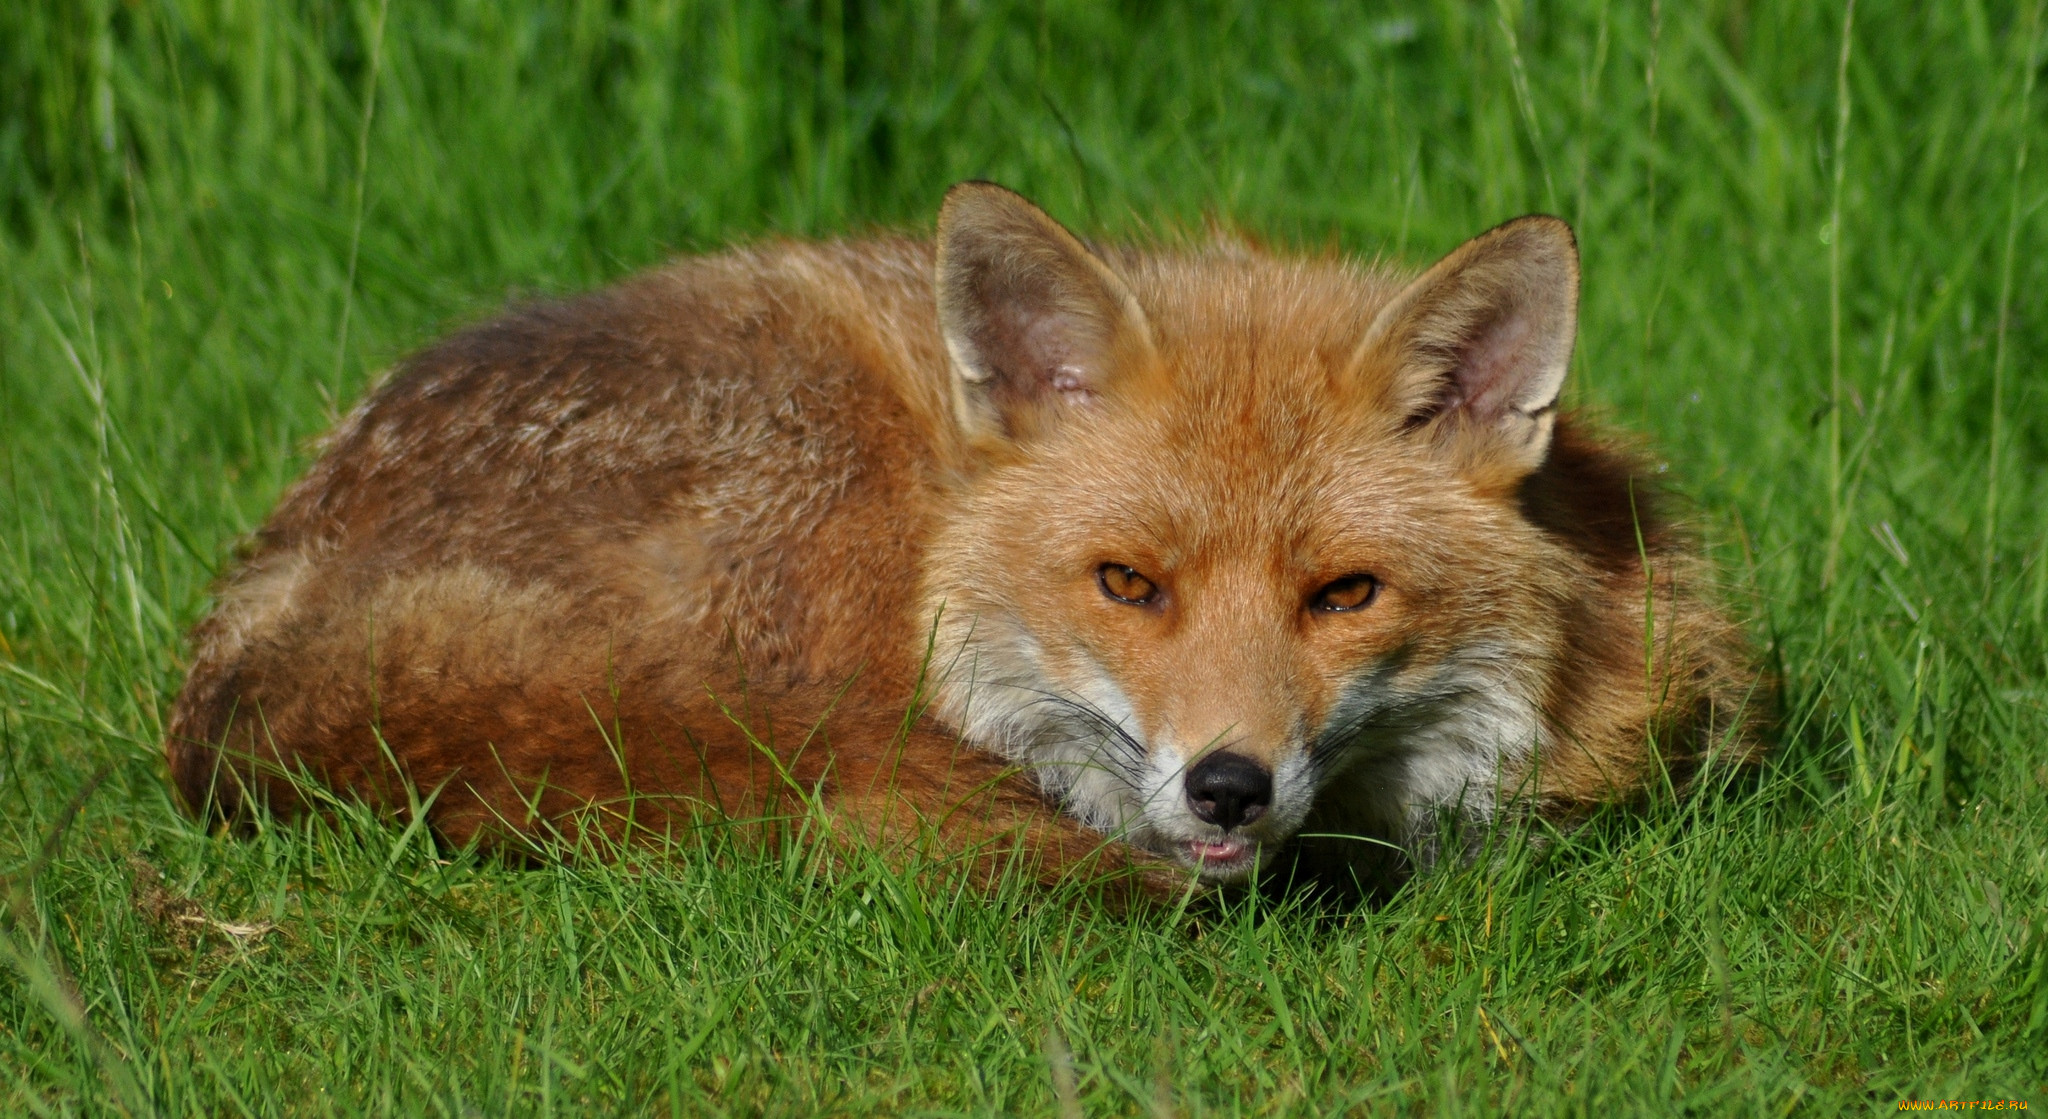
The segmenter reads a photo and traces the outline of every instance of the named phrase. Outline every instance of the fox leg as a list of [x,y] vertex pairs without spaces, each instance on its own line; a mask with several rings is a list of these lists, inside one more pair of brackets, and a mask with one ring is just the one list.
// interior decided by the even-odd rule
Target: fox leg
[[912,853],[961,868],[977,886],[988,887],[1013,874],[1044,884],[1085,878],[1115,903],[1171,902],[1200,889],[1190,873],[1120,841],[1088,829],[1038,792],[1029,778],[1010,763],[973,749],[942,728],[921,724],[893,735],[892,747],[879,758],[843,755],[832,762],[838,768],[824,809],[832,820],[848,825],[837,838],[868,842],[893,858]]

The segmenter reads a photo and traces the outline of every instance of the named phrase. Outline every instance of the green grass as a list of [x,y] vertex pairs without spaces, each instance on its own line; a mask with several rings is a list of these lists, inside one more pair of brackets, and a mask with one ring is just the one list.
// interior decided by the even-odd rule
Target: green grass
[[[10,1113],[912,1113],[1751,1112],[1891,1110],[1901,1098],[2048,1099],[2048,252],[2041,3],[1859,3],[1845,64],[1842,8],[1789,0],[1537,5],[1077,4],[398,3],[32,2],[0,6],[0,874],[0,1111]],[[947,183],[980,175],[1020,188],[1078,227],[1111,234],[1221,219],[1278,242],[1424,258],[1505,217],[1540,208],[1578,225],[1587,269],[1574,393],[1657,447],[1784,682],[1784,733],[1771,765],[1734,789],[1592,822],[1539,863],[1517,853],[1424,878],[1378,910],[1326,915],[1240,902],[1173,915],[1107,915],[1065,891],[961,892],[934,868],[810,867],[803,850],[740,850],[709,837],[670,857],[514,869],[351,815],[213,837],[175,811],[155,745],[210,574],[307,459],[309,441],[398,354],[521,293],[576,291],[679,252],[767,234],[928,224]]]

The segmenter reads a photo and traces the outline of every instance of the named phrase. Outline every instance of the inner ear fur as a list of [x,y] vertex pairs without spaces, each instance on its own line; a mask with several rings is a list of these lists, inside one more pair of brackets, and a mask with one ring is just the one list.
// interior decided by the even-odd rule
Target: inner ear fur
[[1515,219],[1465,242],[1404,289],[1374,318],[1356,358],[1360,368],[1389,370],[1383,406],[1417,434],[1447,452],[1462,470],[1479,480],[1511,485],[1540,467],[1549,449],[1557,404],[1575,340],[1579,279],[1578,247],[1570,227],[1558,218],[1538,215]]
[[939,322],[954,368],[955,409],[968,434],[1023,440],[1043,432],[1075,412],[1095,406],[1121,379],[1156,362],[1149,326],[1127,283],[1079,239],[1022,196],[989,182],[966,182],[949,190],[938,219],[936,280]]

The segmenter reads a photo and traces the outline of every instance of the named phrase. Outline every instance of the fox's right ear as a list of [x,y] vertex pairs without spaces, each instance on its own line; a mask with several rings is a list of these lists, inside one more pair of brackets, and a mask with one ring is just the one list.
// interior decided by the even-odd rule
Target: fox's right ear
[[1145,317],[1126,282],[1077,238],[1021,195],[987,182],[965,182],[949,190],[939,215],[937,241],[937,295],[939,323],[953,364],[955,409],[970,437],[998,436],[1021,441],[1048,430],[1067,414],[1093,406],[1123,374],[1157,363]]
[[1381,310],[1367,332],[1355,364],[1389,370],[1382,407],[1449,455],[1469,477],[1511,485],[1540,466],[1548,452],[1557,401],[1575,342],[1580,262],[1571,227],[1556,218],[1537,215],[1514,220],[1469,240],[1415,280]]

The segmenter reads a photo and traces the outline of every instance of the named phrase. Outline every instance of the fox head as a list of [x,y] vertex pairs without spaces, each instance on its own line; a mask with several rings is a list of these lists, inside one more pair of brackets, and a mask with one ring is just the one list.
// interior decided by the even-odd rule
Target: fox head
[[937,620],[933,673],[938,711],[970,739],[1020,761],[1085,822],[1222,881],[1242,876],[1323,806],[1382,820],[1459,804],[1489,804],[1545,738],[1545,710],[1581,570],[1520,511],[1520,483],[1544,462],[1577,322],[1578,253],[1568,226],[1548,217],[1521,218],[1475,238],[1412,281],[1334,260],[1282,260],[1230,247],[1166,254],[1093,250],[1023,198],[991,184],[967,183],[950,192],[939,218],[936,295],[968,465],[927,557],[923,597]]

